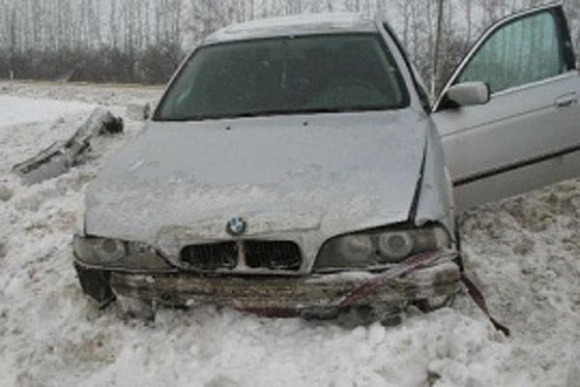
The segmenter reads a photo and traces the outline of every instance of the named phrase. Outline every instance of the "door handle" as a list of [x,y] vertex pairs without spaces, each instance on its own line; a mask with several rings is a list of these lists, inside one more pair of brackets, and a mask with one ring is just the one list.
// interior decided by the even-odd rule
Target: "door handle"
[[578,103],[578,97],[576,93],[570,93],[565,95],[564,95],[556,99],[555,104],[558,108],[566,108]]

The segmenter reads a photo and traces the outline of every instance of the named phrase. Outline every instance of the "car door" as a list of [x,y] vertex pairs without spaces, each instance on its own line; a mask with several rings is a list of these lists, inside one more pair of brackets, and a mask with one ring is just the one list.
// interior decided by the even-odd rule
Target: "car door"
[[[486,32],[464,59],[448,82],[434,108],[433,116],[439,129],[449,171],[453,181],[457,208],[462,209],[514,195],[561,180],[578,176],[580,171],[580,107],[578,101],[580,90],[580,77],[576,67],[570,36],[563,9],[560,5],[550,5],[520,13],[499,22]],[[481,81],[489,85],[491,96],[487,104],[460,107],[450,101],[446,93],[453,85]]]

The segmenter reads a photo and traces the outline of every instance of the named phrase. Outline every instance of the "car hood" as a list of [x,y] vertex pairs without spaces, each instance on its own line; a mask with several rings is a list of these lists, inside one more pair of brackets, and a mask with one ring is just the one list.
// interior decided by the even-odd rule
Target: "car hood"
[[409,217],[420,176],[426,140],[427,123],[414,111],[408,109],[401,111],[286,116],[193,122],[150,122],[137,138],[110,162],[89,188],[86,203],[85,231],[87,235],[125,239],[166,245],[171,242],[190,243],[227,239],[226,224],[231,218],[241,216],[248,224],[245,238],[270,237],[316,230],[322,239],[348,232],[406,221]]

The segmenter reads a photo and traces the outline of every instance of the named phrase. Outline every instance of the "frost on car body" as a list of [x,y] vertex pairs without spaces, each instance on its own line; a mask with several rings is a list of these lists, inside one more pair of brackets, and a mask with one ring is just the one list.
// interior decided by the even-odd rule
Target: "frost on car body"
[[[75,262],[84,291],[102,303],[109,302],[115,294],[174,304],[213,303],[256,312],[281,311],[287,314],[322,314],[365,305],[384,312],[417,301],[446,298],[458,291],[460,278],[459,256],[455,239],[452,178],[447,169],[441,140],[419,79],[386,24],[356,16],[314,16],[254,22],[224,29],[211,36],[184,62],[140,136],[107,165],[88,191],[84,227],[74,240]],[[461,122],[464,112],[492,99],[484,79],[452,88],[440,110]],[[558,12],[559,7],[544,7],[538,12]]]

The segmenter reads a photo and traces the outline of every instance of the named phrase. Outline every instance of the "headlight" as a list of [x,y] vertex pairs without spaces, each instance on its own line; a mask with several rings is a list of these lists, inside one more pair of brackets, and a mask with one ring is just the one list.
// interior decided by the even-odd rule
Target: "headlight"
[[410,232],[400,231],[402,232],[397,232],[385,233],[378,236],[378,247],[379,253],[391,260],[396,261],[404,258],[408,256],[412,253],[415,244],[411,235]]
[[372,269],[374,267],[379,267],[389,264],[398,263],[411,256],[422,252],[441,249],[450,247],[451,241],[449,235],[445,229],[439,226],[431,226],[426,228],[416,229],[407,229],[379,230],[360,233],[336,238],[329,241],[322,247],[316,261],[314,271],[329,271],[356,268]]
[[82,263],[94,266],[100,266],[106,269],[122,268],[133,270],[166,270],[171,268],[167,262],[152,248],[145,244],[134,242],[127,242],[119,240],[106,238],[96,238],[75,236],[73,242],[73,250],[78,260]]

